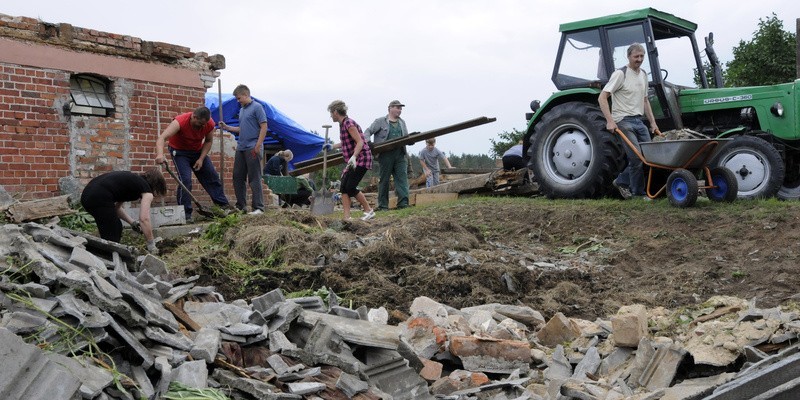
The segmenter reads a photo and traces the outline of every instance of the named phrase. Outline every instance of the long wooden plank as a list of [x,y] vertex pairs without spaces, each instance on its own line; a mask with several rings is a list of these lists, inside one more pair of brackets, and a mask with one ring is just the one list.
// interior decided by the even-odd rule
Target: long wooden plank
[[[403,137],[390,140],[373,146],[372,150],[373,154],[379,154],[406,145],[412,145],[418,142],[431,138],[478,126],[496,121],[496,118],[484,117],[480,117],[452,125],[424,132],[415,132]],[[323,158],[321,156],[295,164],[295,168],[289,175],[296,176],[322,169],[323,165]],[[328,166],[332,166],[344,164],[345,160],[341,157],[341,153],[336,153],[329,156],[327,162]]]

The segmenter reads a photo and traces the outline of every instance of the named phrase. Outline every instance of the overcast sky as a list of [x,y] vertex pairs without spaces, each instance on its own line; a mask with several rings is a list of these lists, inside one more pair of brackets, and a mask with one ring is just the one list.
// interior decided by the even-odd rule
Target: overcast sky
[[[230,93],[239,82],[249,86],[253,95],[274,105],[309,130],[325,133],[321,126],[331,121],[325,107],[336,98],[348,103],[350,116],[365,129],[374,119],[386,113],[389,100],[400,99],[406,106],[402,115],[411,131],[427,131],[482,116],[498,118],[496,122],[439,137],[436,145],[447,153],[490,154],[491,139],[501,132],[525,128],[524,116],[532,99],[545,100],[556,90],[550,79],[559,39],[558,24],[649,7],[698,23],[698,43],[710,32],[714,32],[716,52],[723,63],[732,60],[732,50],[741,40],[750,41],[759,21],[775,14],[783,21],[785,30],[794,32],[800,12],[800,3],[795,0],[765,0],[749,2],[660,0],[647,2],[627,0],[606,1],[426,0],[387,1],[371,0],[345,1],[301,0],[275,1],[140,0],[127,2],[5,0],[0,7],[0,14],[38,18],[49,23],[61,23],[185,46],[196,52],[225,55],[226,67],[220,76],[223,93]],[[417,153],[425,144],[415,144],[410,150]],[[338,139],[335,126],[331,134]]]

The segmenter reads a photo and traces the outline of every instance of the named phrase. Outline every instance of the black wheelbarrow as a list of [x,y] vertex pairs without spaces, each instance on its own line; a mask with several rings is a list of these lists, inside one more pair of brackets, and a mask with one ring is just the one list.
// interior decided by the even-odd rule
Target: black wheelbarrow
[[[721,144],[732,139],[711,138],[705,139],[690,139],[672,140],[635,143],[618,128],[616,132],[625,144],[630,147],[643,163],[650,167],[646,185],[646,194],[651,199],[661,196],[665,192],[670,204],[679,207],[689,207],[695,204],[700,189],[704,189],[706,196],[713,201],[723,202],[732,202],[737,198],[738,190],[738,185],[735,174],[725,167],[708,167],[708,161],[712,159]],[[654,169],[671,170],[666,183],[654,192],[652,186]]]

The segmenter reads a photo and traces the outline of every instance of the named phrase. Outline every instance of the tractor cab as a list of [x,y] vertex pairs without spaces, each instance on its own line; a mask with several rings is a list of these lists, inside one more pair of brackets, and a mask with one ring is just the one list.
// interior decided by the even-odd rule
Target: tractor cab
[[681,89],[696,87],[694,72],[699,72],[700,87],[707,88],[708,82],[694,35],[697,25],[681,18],[650,8],[608,16],[563,24],[559,26],[562,34],[552,78],[553,83],[561,91],[584,88],[601,89],[615,70],[627,65],[627,48],[634,43],[640,43],[647,49],[642,67],[648,74],[650,89],[649,97],[653,111],[662,130],[683,128],[677,95]]

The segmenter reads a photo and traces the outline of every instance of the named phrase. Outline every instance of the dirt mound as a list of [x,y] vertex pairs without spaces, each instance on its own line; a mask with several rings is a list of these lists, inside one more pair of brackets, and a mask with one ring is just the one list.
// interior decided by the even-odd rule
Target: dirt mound
[[259,216],[241,216],[226,229],[212,228],[217,237],[174,242],[163,258],[181,273],[202,275],[206,284],[215,285],[228,299],[249,298],[279,287],[287,293],[314,291],[324,286],[338,294],[345,306],[385,307],[400,316],[407,312],[413,299],[423,295],[457,308],[492,303],[527,305],[549,316],[557,312],[588,319],[614,313],[621,305],[634,303],[672,308],[695,304],[715,295],[727,295],[756,300],[761,308],[794,300],[800,277],[794,272],[798,259],[796,230],[800,221],[800,203],[763,201],[722,204],[702,202],[692,209],[674,209],[665,201],[550,201],[542,199],[474,198],[407,211],[384,212],[370,222],[339,220],[336,216],[314,217],[305,210],[274,210]]

